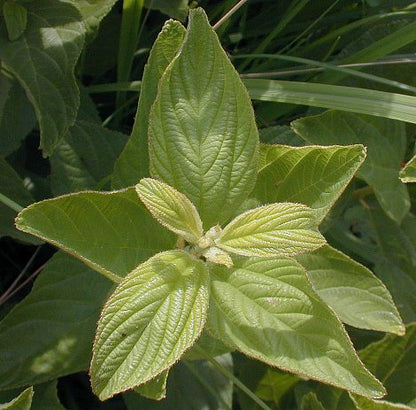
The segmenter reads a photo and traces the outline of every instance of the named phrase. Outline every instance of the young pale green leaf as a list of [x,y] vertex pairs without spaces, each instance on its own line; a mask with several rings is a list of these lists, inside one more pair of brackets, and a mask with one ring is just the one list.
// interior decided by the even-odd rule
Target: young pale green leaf
[[107,301],[98,324],[91,365],[91,378],[93,389],[100,399],[104,400],[118,393],[145,383],[171,367],[195,341],[201,333],[205,322],[208,302],[209,275],[204,263],[184,251],[176,250],[157,254],[133,270],[120,284]]
[[211,270],[212,279],[210,304],[208,316],[208,327],[215,336],[244,353],[270,365],[369,397],[382,397],[385,392],[380,382],[371,375],[359,360],[347,335],[340,322],[333,312],[313,291],[301,266],[292,259],[253,258],[234,258],[234,267],[229,269],[215,265]]
[[25,7],[14,1],[5,0],[3,4],[3,15],[8,33],[9,40],[12,41],[17,40],[23,33],[26,28],[27,22],[27,11]]
[[254,193],[255,197],[263,203],[270,203],[286,201],[300,202],[312,208],[318,222],[322,221],[350,181],[357,170],[363,162],[366,155],[365,148],[361,145],[339,146],[319,146],[293,147],[281,145],[261,145],[259,172]]
[[356,175],[365,180],[373,189],[376,196],[386,213],[392,218],[400,223],[410,207],[410,199],[406,188],[399,180],[400,165],[405,153],[407,144],[405,127],[402,122],[368,116],[332,111],[316,116],[303,118],[293,122],[292,127],[302,138],[311,143],[326,145],[342,142],[347,144],[358,143],[364,144],[368,150],[368,157]]
[[141,200],[156,219],[164,226],[182,237],[187,241],[196,244],[203,234],[202,222],[195,207],[186,196],[176,190],[167,184],[150,178],[143,178],[135,188]]
[[232,259],[228,253],[214,246],[212,246],[208,248],[203,252],[203,256],[209,261],[218,264],[223,265],[227,267],[231,267],[233,264]]
[[146,383],[134,388],[134,391],[144,397],[154,400],[160,400],[166,398],[166,389],[169,372],[169,370],[165,370],[160,374]]
[[174,57],[181,45],[186,32],[185,28],[178,21],[168,20],[164,25],[151,50],[149,58],[144,70],[140,92],[140,96],[135,118],[133,129],[128,142],[115,165],[112,180],[112,186],[117,189],[131,186],[137,183],[141,178],[149,176],[148,130],[149,126],[149,113],[156,97],[159,80],[167,67]]
[[18,396],[16,398],[9,402],[4,404],[0,404],[0,409],[3,410],[30,410],[34,393],[33,388],[34,387],[30,387],[25,390]]
[[309,254],[299,255],[296,259],[303,265],[316,292],[335,312],[343,322],[355,327],[399,334],[403,335],[405,330],[401,319],[390,294],[382,282],[368,269],[341,252],[327,245]]
[[386,388],[388,393],[388,400],[394,402],[399,402],[415,408],[416,404],[416,382],[415,378],[416,360],[416,325],[414,323],[406,327],[406,334],[400,337],[393,335],[387,335],[381,340],[371,344],[359,352],[360,358],[370,370],[382,381]]
[[228,59],[208,21],[207,17],[202,9],[190,10],[188,31],[180,51],[166,70],[160,81],[158,95],[151,112],[149,132],[150,168],[153,176],[164,181],[186,195],[197,208],[206,229],[218,223],[224,223],[252,191],[256,176],[258,156],[258,134],[250,99],[237,73]]
[[416,182],[416,155],[409,160],[409,161],[404,168],[400,171],[399,176],[401,181],[405,183],[409,183]]
[[155,253],[172,247],[175,241],[174,235],[161,227],[148,213],[146,209],[141,203],[134,188],[124,190],[109,192],[82,192],[59,197],[33,204],[22,211],[16,219],[16,225],[18,229],[36,236],[57,246],[81,260],[94,269],[117,282],[140,263]]
[[291,256],[312,251],[325,244],[325,240],[318,230],[314,215],[313,210],[305,205],[287,202],[262,206],[245,212],[234,219],[225,227],[215,244],[222,249],[241,255],[250,256]]
[[41,146],[44,150],[45,155],[50,155],[70,126],[74,123],[79,103],[79,92],[73,72],[84,43],[84,29],[79,12],[75,6],[69,2],[56,1],[52,3],[47,0],[37,0],[32,2],[25,2],[28,17],[26,30],[17,40],[10,42],[3,33],[0,37],[0,58],[7,69],[11,71],[24,89],[35,110],[41,133]]
[[[73,373],[87,370],[91,356],[91,347],[101,307],[110,290],[113,283],[69,255],[59,251],[47,263],[41,274],[37,279],[29,295],[14,307],[0,323],[0,390],[7,390],[40,383]],[[27,342],[30,334],[30,343]]]

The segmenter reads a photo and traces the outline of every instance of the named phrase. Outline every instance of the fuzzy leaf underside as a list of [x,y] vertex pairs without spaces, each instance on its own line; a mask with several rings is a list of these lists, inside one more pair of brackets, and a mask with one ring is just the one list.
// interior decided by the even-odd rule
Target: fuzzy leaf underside
[[250,99],[237,73],[229,61],[207,19],[202,9],[190,10],[189,25],[184,42],[179,53],[168,67],[161,79],[158,94],[150,115],[149,137],[150,167],[152,176],[164,181],[186,195],[197,208],[206,229],[218,223],[224,223],[247,197],[255,184],[258,156],[258,134]]
[[390,294],[382,282],[368,269],[341,252],[327,245],[311,253],[298,256],[297,259],[306,270],[314,289],[318,294],[335,312],[343,322],[355,327],[399,334],[404,334],[404,326]]
[[313,211],[305,205],[292,203],[279,203],[259,207],[245,212],[234,219],[226,226],[217,241],[217,246],[227,251],[246,256],[292,256],[317,249],[326,242],[318,230]]
[[149,176],[148,130],[149,126],[149,113],[152,105],[156,97],[159,80],[181,45],[186,31],[184,27],[177,21],[168,20],[164,25],[151,50],[149,58],[144,70],[141,87],[139,101],[136,113],[134,125],[129,140],[123,150],[115,165],[112,177],[112,186],[116,189],[124,188],[136,184],[141,178]]
[[357,170],[363,162],[366,156],[365,149],[362,145],[339,146],[318,146],[294,147],[282,145],[262,145],[260,152],[260,163],[259,172],[254,193],[255,197],[263,203],[270,203],[287,201],[303,203],[313,209],[318,222],[322,221],[350,181]]
[[146,178],[141,180],[135,188],[141,200],[152,214],[161,224],[182,237],[189,242],[196,243],[201,237],[203,233],[202,222],[194,205],[184,195],[165,183],[150,178]]
[[336,386],[369,397],[380,397],[385,393],[382,385],[366,369],[359,360],[345,331],[336,316],[314,293],[301,266],[291,259],[266,259],[265,258],[234,258],[234,268],[213,267],[211,271],[212,277],[211,295],[208,319],[208,326],[215,336],[221,339],[227,344],[250,356],[282,369]]
[[165,370],[169,369],[195,341],[201,333],[205,322],[208,303],[209,276],[205,264],[182,250],[161,252],[140,265],[127,276],[106,302],[98,325],[91,366],[91,378],[93,389],[103,401],[117,393],[140,385],[152,379]]
[[47,241],[80,259],[92,268],[96,270],[117,282],[140,263],[157,252],[171,248],[175,240],[173,236],[156,222],[148,213],[146,209],[141,203],[133,187],[125,190],[109,192],[98,192],[88,191],[63,196],[33,204],[22,211],[15,220],[17,228]]

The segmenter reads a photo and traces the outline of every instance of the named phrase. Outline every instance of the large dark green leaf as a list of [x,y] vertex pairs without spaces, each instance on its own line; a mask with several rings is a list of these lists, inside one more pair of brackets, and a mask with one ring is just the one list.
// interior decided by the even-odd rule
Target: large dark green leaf
[[333,111],[329,111],[321,115],[303,118],[292,123],[292,127],[302,138],[311,143],[324,145],[361,143],[368,147],[368,157],[358,172],[357,175],[366,181],[373,189],[378,200],[385,211],[391,217],[400,223],[410,208],[410,202],[406,187],[399,181],[399,173],[406,149],[406,134],[404,124],[400,122],[386,119]]
[[416,325],[413,324],[407,327],[405,336],[400,337],[392,335],[388,335],[380,341],[369,345],[363,350],[359,352],[360,357],[369,369],[382,381],[386,388],[388,393],[386,399],[391,402],[398,403],[403,403],[414,408],[416,404]]
[[17,228],[41,238],[61,248],[80,259],[91,267],[117,282],[140,263],[157,252],[163,250],[171,248],[174,242],[173,236],[152,217],[141,203],[134,188],[110,192],[83,192],[55,198],[36,203],[22,211],[17,218]]
[[0,324],[0,389],[9,389],[47,381],[55,378],[87,369],[91,354],[91,349],[94,332],[100,309],[112,283],[69,255],[58,253],[48,263],[36,281],[31,293],[8,314]]
[[45,0],[39,0],[25,3],[28,14],[27,26],[23,35],[17,40],[12,42],[8,40],[4,25],[0,29],[0,57],[4,66],[16,76],[34,107],[41,131],[41,145],[46,155],[50,155],[70,126],[74,123],[79,103],[79,93],[73,72],[84,42],[84,28],[78,10],[70,3],[59,0],[52,2]]
[[285,370],[371,397],[380,397],[385,393],[382,385],[367,371],[358,358],[347,335],[338,319],[331,310],[313,291],[301,266],[291,259],[265,259],[253,258],[234,258],[235,267],[229,269],[217,266],[211,269],[212,280],[210,305],[208,323],[210,330],[227,344],[248,355]]
[[258,135],[250,100],[246,90],[221,46],[202,9],[195,9],[190,12],[190,17],[188,31],[180,52],[173,60],[162,77],[157,98],[151,112],[149,133],[150,137],[150,162],[152,175],[164,181],[186,195],[197,208],[206,229],[216,224],[225,222],[248,196],[254,186],[257,168]]
[[180,23],[169,20],[163,27],[151,50],[148,62],[145,67],[142,82],[140,96],[133,129],[129,140],[115,165],[114,172],[112,178],[112,184],[114,188],[123,188],[136,184],[141,178],[149,176],[148,130],[149,124],[149,113],[156,96],[159,81],[166,68],[177,52],[182,42],[185,35],[185,29]]

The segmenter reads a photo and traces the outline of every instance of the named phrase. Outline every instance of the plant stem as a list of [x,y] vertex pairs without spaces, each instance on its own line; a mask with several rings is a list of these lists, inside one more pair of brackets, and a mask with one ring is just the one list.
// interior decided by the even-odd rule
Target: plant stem
[[245,385],[231,372],[222,365],[216,360],[207,353],[204,349],[197,345],[192,346],[200,353],[215,367],[225,376],[230,380],[243,392],[249,397],[258,405],[265,410],[271,410],[271,408],[267,405],[253,392]]
[[19,212],[23,210],[23,207],[18,204],[6,196],[0,193],[0,202],[7,206],[13,210],[17,212]]
[[222,24],[229,18],[241,7],[249,0],[240,0],[237,4],[230,9],[223,17],[218,20],[216,24],[213,25],[213,29],[216,30],[217,30],[220,25]]

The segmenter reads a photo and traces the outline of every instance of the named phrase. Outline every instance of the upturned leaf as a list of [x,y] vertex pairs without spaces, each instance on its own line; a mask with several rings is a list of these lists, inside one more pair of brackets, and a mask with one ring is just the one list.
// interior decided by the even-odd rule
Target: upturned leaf
[[202,223],[197,210],[187,197],[167,184],[150,178],[143,178],[135,188],[141,200],[152,214],[161,224],[175,233],[181,236],[187,241],[191,243],[197,243],[203,234]]
[[379,397],[385,394],[384,388],[379,381],[372,376],[359,360],[347,335],[340,322],[333,312],[313,291],[301,266],[292,259],[239,258],[235,257],[233,268],[226,268],[216,265],[211,269],[212,285],[208,321],[209,330],[227,344],[246,354],[270,365],[369,397]]
[[404,326],[390,294],[382,282],[367,268],[341,252],[327,245],[311,253],[300,255],[296,258],[306,270],[313,287],[318,294],[335,312],[343,322],[355,327],[399,334],[404,334]]
[[33,204],[22,211],[15,220],[17,228],[47,241],[80,259],[89,266],[116,282],[120,282],[123,277],[140,263],[157,252],[171,248],[175,241],[173,235],[158,224],[148,213],[146,209],[141,203],[133,187],[125,190],[109,192],[82,192],[54,198]]
[[245,212],[234,219],[226,226],[217,240],[217,246],[223,249],[240,255],[251,256],[291,256],[315,250],[324,244],[325,240],[318,230],[312,209],[304,205],[289,202],[262,206]]
[[135,388],[134,391],[144,397],[154,400],[160,400],[166,398],[166,388],[169,374],[169,370],[165,370],[157,376],[149,381]]
[[93,389],[100,399],[105,400],[115,394],[145,383],[171,367],[195,341],[201,333],[205,322],[208,303],[209,275],[204,263],[184,251],[176,250],[157,254],[133,270],[120,284],[106,302],[99,322],[93,350],[93,357],[91,365],[91,378]]
[[186,195],[197,208],[206,229],[218,223],[224,223],[252,191],[256,176],[258,156],[258,134],[250,99],[236,71],[228,59],[208,21],[207,17],[202,9],[190,10],[188,31],[180,51],[168,67],[160,81],[158,95],[151,111],[149,131],[150,170],[153,177],[164,181]]
[[260,152],[260,163],[259,172],[254,193],[257,198],[264,203],[270,203],[286,201],[300,202],[312,208],[319,223],[325,217],[335,202],[342,193],[365,158],[366,154],[365,148],[361,145],[339,146],[316,146],[294,147],[282,145],[262,145]]

